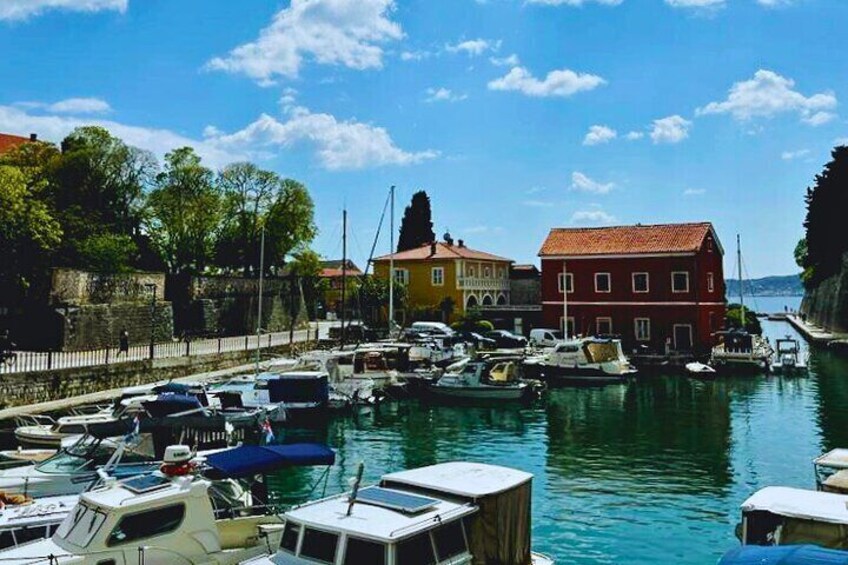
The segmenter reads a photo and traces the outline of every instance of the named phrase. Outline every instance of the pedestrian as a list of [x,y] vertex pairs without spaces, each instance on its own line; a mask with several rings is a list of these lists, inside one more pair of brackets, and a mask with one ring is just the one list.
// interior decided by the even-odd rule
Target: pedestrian
[[121,353],[128,355],[129,345],[129,338],[127,330],[125,328],[121,330],[119,338],[119,349],[118,353],[116,357],[121,355]]

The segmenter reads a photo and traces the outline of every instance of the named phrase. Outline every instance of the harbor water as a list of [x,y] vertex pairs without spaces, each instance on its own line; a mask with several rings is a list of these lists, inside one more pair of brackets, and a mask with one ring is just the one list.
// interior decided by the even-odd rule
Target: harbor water
[[[534,549],[555,557],[558,564],[621,563],[715,563],[722,553],[738,544],[733,534],[741,502],[760,487],[775,485],[815,488],[811,460],[828,448],[848,446],[848,362],[825,351],[813,351],[810,377],[729,377],[710,382],[675,376],[649,376],[627,384],[596,388],[566,388],[553,390],[535,404],[514,406],[447,406],[416,401],[385,404],[369,414],[332,420],[319,430],[279,430],[280,441],[323,440],[337,450],[337,465],[329,470],[326,494],[346,491],[360,461],[365,463],[365,480],[375,481],[382,473],[453,460],[470,460],[518,467],[534,474],[533,511]],[[270,489],[291,503],[321,495],[323,484],[312,490],[321,469],[281,473],[271,479]],[[764,330],[773,339],[793,332],[787,323],[763,321]]]

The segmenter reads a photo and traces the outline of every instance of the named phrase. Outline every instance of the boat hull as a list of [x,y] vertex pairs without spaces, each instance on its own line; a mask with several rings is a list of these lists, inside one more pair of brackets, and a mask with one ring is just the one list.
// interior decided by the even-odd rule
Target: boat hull
[[439,397],[453,399],[480,400],[519,400],[525,397],[529,390],[527,386],[518,387],[476,386],[469,386],[463,387],[431,385],[428,389],[429,393]]
[[635,375],[635,371],[622,374],[613,374],[607,373],[598,368],[564,367],[545,365],[539,365],[539,378],[545,382],[550,386],[565,385],[599,385],[620,383],[625,381],[629,377]]

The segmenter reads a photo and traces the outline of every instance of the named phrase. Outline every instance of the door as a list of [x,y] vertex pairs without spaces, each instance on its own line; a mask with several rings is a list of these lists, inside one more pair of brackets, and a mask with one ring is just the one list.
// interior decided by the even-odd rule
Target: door
[[691,351],[693,346],[692,330],[692,326],[688,324],[674,324],[674,347],[676,351]]

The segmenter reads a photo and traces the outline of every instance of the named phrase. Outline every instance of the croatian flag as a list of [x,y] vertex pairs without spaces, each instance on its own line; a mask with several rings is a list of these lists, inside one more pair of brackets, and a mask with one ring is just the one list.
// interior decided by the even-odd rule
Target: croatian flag
[[264,439],[266,444],[270,444],[274,442],[275,436],[269,419],[266,419],[261,426],[261,430],[265,435]]
[[133,428],[131,432],[127,435],[125,439],[129,441],[133,440],[139,437],[140,433],[140,419],[138,415],[135,415],[133,422]]

